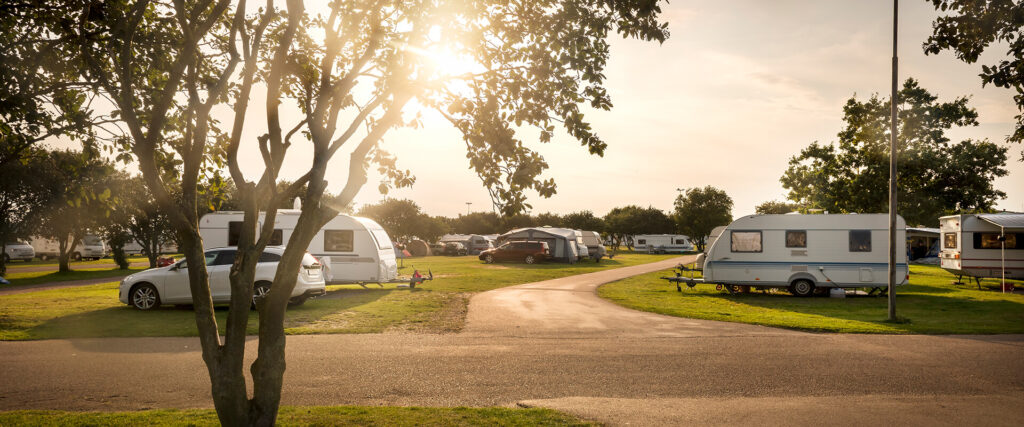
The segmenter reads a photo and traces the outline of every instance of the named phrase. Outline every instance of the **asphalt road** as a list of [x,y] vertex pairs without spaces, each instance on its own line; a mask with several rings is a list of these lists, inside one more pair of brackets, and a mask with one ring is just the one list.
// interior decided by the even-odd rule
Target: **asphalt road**
[[[1024,336],[907,336],[810,334],[744,325],[671,318],[630,311],[597,299],[592,290],[599,282],[662,267],[662,264],[502,289],[480,294],[471,300],[467,329],[460,335],[392,334],[289,336],[288,369],[282,403],[292,405],[315,405],[546,406],[613,424],[649,425],[698,424],[796,424],[1021,425],[1024,421]],[[113,338],[0,343],[0,409],[120,410],[125,409],[210,407],[209,384],[195,338]]]

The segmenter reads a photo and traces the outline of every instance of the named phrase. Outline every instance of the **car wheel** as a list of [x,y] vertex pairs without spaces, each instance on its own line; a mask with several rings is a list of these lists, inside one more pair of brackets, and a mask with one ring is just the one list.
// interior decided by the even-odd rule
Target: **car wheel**
[[301,296],[294,298],[289,301],[289,306],[291,306],[295,307],[303,305],[308,299],[308,297],[304,296]]
[[154,309],[160,305],[160,301],[158,293],[154,286],[147,284],[140,284],[132,288],[130,295],[130,301],[132,306],[139,310],[145,311]]
[[814,292],[815,288],[814,284],[810,281],[805,279],[794,281],[789,288],[790,293],[797,296],[802,297],[806,297],[812,295]]
[[491,264],[494,263],[494,256],[490,254],[489,254],[485,256],[485,263]]
[[524,260],[525,263],[528,264],[533,264],[535,263],[535,259],[533,255],[527,255]]
[[42,254],[38,256],[41,261],[45,261],[49,259],[49,256],[45,254]]
[[75,261],[79,261],[82,260],[82,255],[78,252],[74,252],[76,253],[73,253],[72,257]]
[[265,298],[267,294],[270,290],[270,283],[264,282],[257,282],[254,288],[253,296],[252,300],[253,308],[255,308],[258,301],[260,301]]

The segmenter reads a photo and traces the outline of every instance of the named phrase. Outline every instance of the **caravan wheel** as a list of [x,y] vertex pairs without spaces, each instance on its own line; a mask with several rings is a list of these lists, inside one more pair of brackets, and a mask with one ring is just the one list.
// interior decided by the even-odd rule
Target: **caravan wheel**
[[814,284],[810,281],[805,279],[801,279],[793,282],[789,288],[790,293],[796,296],[803,297],[811,296],[814,292],[815,288]]

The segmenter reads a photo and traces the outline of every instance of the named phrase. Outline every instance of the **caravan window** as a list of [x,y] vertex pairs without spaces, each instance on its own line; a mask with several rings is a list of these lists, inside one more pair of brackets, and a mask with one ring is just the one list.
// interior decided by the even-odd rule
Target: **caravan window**
[[686,244],[686,240],[684,239],[675,239],[675,244],[680,245],[684,245]]
[[[1002,243],[999,239],[1000,237],[1000,233],[974,233],[974,249],[1002,249]],[[1005,249],[1024,249],[1024,233],[1006,233]]]
[[636,243],[637,244],[646,244],[646,239],[638,239]]
[[786,248],[807,248],[807,232],[804,230],[791,230],[786,232]]
[[731,231],[731,252],[762,252],[762,236],[761,231]]
[[849,233],[849,252],[871,252],[871,230],[851,230]]
[[268,243],[269,246],[279,246],[283,245],[283,231],[280,229],[274,229]]
[[324,252],[352,252],[354,249],[354,235],[353,230],[324,230]]
[[943,247],[947,249],[957,249],[957,233],[945,233],[944,236]]

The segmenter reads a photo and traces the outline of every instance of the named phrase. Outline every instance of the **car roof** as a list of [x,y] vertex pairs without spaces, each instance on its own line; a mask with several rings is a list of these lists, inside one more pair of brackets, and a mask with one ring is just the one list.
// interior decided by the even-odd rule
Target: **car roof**
[[[264,252],[268,252],[280,254],[284,253],[285,247],[283,246],[267,246],[264,250]],[[237,251],[237,246],[227,246],[225,247],[218,247],[205,249],[204,252],[215,251],[229,250],[233,250]]]

